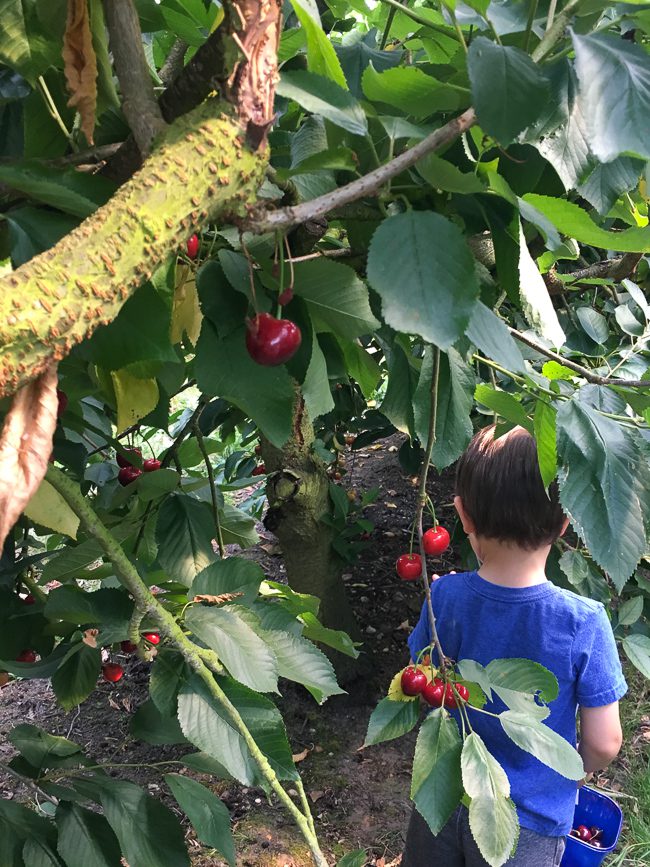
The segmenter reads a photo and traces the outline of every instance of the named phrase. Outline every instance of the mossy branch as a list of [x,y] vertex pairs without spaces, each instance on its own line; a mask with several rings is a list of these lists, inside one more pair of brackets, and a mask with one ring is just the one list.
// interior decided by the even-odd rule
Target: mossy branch
[[307,804],[305,814],[294,804],[236,708],[228,698],[215,679],[204,657],[204,653],[188,638],[173,616],[159,602],[143,581],[120,545],[102,523],[76,484],[55,466],[49,465],[46,478],[63,498],[80,520],[81,524],[88,534],[98,541],[105,555],[111,560],[118,578],[133,596],[136,607],[155,622],[161,634],[171,641],[179,651],[188,665],[203,681],[212,697],[224,708],[232,724],[241,735],[262,774],[296,823],[308,844],[317,867],[329,867],[313,830],[313,820]]
[[0,280],[0,345],[3,354],[0,369],[0,397],[10,394],[42,372],[49,363],[65,357],[75,345],[91,335],[98,325],[111,323],[128,297],[173,253],[200,223],[210,218],[222,221],[246,214],[263,179],[267,162],[265,148],[255,153],[246,146],[241,121],[216,100],[209,100],[171,126],[162,143],[133,178],[120,189],[111,200],[49,250],[35,258]]

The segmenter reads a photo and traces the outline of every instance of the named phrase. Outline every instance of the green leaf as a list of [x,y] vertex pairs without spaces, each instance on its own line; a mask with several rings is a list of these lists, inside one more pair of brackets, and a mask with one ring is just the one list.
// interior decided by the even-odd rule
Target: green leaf
[[587,213],[577,204],[553,197],[528,193],[523,198],[524,202],[529,203],[551,221],[560,232],[573,238],[581,243],[597,247],[623,252],[650,252],[650,227],[641,228],[635,227],[615,232],[605,230],[596,225]]
[[329,79],[313,73],[300,70],[283,71],[275,91],[280,95],[292,99],[308,111],[320,115],[327,120],[355,135],[367,135],[367,123],[365,115],[357,100],[345,89]]
[[81,748],[75,743],[64,737],[52,735],[31,724],[24,723],[18,725],[9,732],[7,739],[24,757],[32,766],[38,769],[45,769],[57,763],[51,760],[65,758],[77,754],[81,757]]
[[529,693],[539,693],[542,700],[546,702],[551,702],[557,698],[559,691],[558,681],[554,674],[542,665],[527,659],[509,658],[492,660],[485,669],[492,688],[502,686],[514,691],[519,691]]
[[420,713],[419,702],[396,702],[386,698],[381,700],[373,711],[370,718],[364,746],[369,746],[400,737],[411,730],[417,723]]
[[305,611],[299,616],[305,625],[303,633],[304,637],[312,641],[324,644],[355,659],[358,658],[360,652],[356,648],[355,643],[348,634],[342,631],[324,627],[311,612]]
[[371,286],[381,295],[384,318],[395,330],[418,335],[442,349],[448,349],[465,332],[478,295],[473,258],[459,228],[440,215],[432,212],[410,210],[384,221],[373,235],[368,256],[368,278]]
[[37,838],[31,838],[26,841],[24,845],[22,854],[25,867],[65,867],[54,850],[53,845],[43,839]]
[[79,525],[79,519],[64,499],[47,480],[43,479],[38,488],[25,507],[24,512],[30,520],[37,524],[41,524],[49,529],[76,539]]
[[439,111],[455,111],[463,104],[468,104],[468,94],[450,86],[441,83],[415,66],[399,67],[378,72],[371,63],[366,69],[362,78],[362,86],[365,96],[372,102],[377,102],[393,106],[410,115],[419,119],[427,117]]
[[532,432],[532,426],[525,409],[517,398],[509,393],[495,389],[485,384],[477,384],[474,395],[477,402],[492,410],[506,420],[523,427]]
[[315,330],[320,331],[325,326],[343,338],[352,339],[371,332],[379,326],[369,306],[368,289],[351,267],[323,258],[296,264],[294,268],[294,293],[305,300],[311,316],[315,321]]
[[568,779],[578,781],[584,777],[585,771],[580,755],[568,741],[549,727],[523,713],[513,710],[509,710],[501,713],[498,717],[505,732],[515,744],[561,775]]
[[640,497],[644,495],[636,484],[642,477],[638,448],[632,434],[615,421],[604,416],[586,404],[573,399],[563,403],[557,413],[558,450],[561,466],[559,475],[561,504],[597,563],[609,573],[617,589],[621,589],[646,549],[643,506]]
[[413,396],[416,390],[418,373],[412,359],[400,343],[395,342],[388,354],[388,382],[384,398],[380,407],[381,413],[399,430],[412,436],[414,435]]
[[501,46],[480,35],[473,40],[469,48],[468,67],[472,96],[479,123],[485,132],[497,139],[504,146],[512,142],[520,132],[535,121],[548,98],[549,84],[541,69],[519,48]]
[[81,641],[78,646],[59,667],[52,677],[52,686],[59,705],[66,710],[70,710],[85,700],[94,689],[101,670],[101,652],[99,648],[92,648]]
[[230,813],[217,795],[195,780],[178,774],[166,774],[164,778],[181,808],[186,813],[196,832],[198,839],[205,845],[215,849],[226,858],[231,867],[235,866],[235,849],[230,824]]
[[599,344],[605,344],[609,336],[609,327],[606,319],[602,314],[590,307],[584,306],[575,307],[575,313],[585,333],[595,342]]
[[644,596],[635,596],[624,601],[617,611],[619,625],[629,626],[637,622],[642,615],[644,606]]
[[34,161],[26,161],[9,165],[0,165],[0,182],[30,198],[82,219],[91,215],[97,208],[108,200],[114,191],[114,185],[100,175],[81,174],[77,171],[63,171],[45,166]]
[[[438,406],[436,420],[436,438],[430,462],[440,471],[450,465],[457,459],[468,444],[473,434],[473,428],[470,414],[473,407],[473,396],[475,381],[473,370],[456,350],[450,348],[447,353],[440,353],[440,368],[438,384]],[[422,443],[427,441],[429,419],[431,404],[431,387],[434,361],[432,348],[427,346],[423,358],[419,381],[413,398],[415,429],[418,437]]]
[[211,544],[215,531],[211,511],[208,504],[182,494],[175,494],[166,498],[159,510],[156,527],[156,540],[158,544],[158,559],[170,578],[189,587],[197,575],[216,558]]
[[504,770],[497,760],[492,756],[480,736],[473,731],[466,737],[462,748],[461,763],[463,787],[470,798],[501,796],[507,798],[510,793],[510,783]]
[[89,625],[113,628],[126,627],[133,611],[133,604],[125,591],[111,588],[102,588],[92,591],[83,590],[74,585],[64,586],[53,589],[48,593],[45,608],[46,617],[51,620],[60,620],[82,626]]
[[149,692],[153,702],[163,716],[175,715],[177,711],[177,694],[183,679],[185,671],[185,662],[180,652],[164,647],[158,651],[153,663],[149,684]]
[[645,677],[650,679],[650,638],[640,634],[633,634],[623,638],[622,643],[623,649],[630,661]]
[[219,560],[211,564],[196,576],[191,586],[191,598],[199,594],[203,595],[242,594],[237,604],[249,605],[257,597],[261,583],[264,579],[264,573],[259,564],[241,557],[234,556],[223,560]]
[[427,716],[419,731],[415,749],[411,787],[411,796],[418,811],[426,821],[431,831],[435,836],[442,829],[459,803],[463,792],[460,768],[460,760],[462,743],[456,722],[447,712],[441,709],[436,709]]
[[[468,194],[485,192],[485,184],[474,173],[464,173],[455,165],[433,153],[430,153],[417,162],[415,166],[418,172],[433,188],[453,193]],[[405,69],[415,69],[413,66]]]
[[0,17],[0,60],[12,69],[18,72],[34,86],[39,75],[45,72],[49,66],[60,60],[60,43],[48,33],[44,29],[39,20],[39,7],[44,4],[27,3],[22,0],[10,0],[3,4],[2,13]]
[[60,802],[56,809],[56,822],[58,833],[57,850],[68,867],[119,867],[122,863],[119,843],[112,829],[104,816],[68,802]]
[[329,381],[326,358],[316,338],[312,342],[312,349],[311,358],[301,388],[302,393],[309,416],[313,420],[329,413],[335,406]]
[[336,867],[363,867],[367,864],[368,858],[366,850],[356,850],[356,851],[348,853],[341,858],[337,863]]
[[174,708],[173,715],[163,715],[151,699],[148,699],[139,706],[129,723],[129,731],[132,737],[153,745],[161,745],[186,743],[186,739],[183,734],[176,716],[176,709]]
[[246,611],[237,605],[231,605],[221,608],[196,604],[188,610],[185,619],[186,625],[198,639],[215,651],[233,677],[255,690],[262,692],[277,692],[278,664],[273,652],[240,615]]
[[196,349],[196,375],[199,388],[209,396],[218,396],[233,403],[254,420],[268,439],[279,449],[290,437],[294,396],[294,387],[285,366],[267,367],[256,364],[248,354],[245,344],[245,330],[243,326],[229,334],[225,339],[220,339],[214,325],[205,318]]
[[650,59],[643,46],[605,34],[580,35],[572,31],[576,69],[580,85],[580,98],[584,114],[588,123],[590,145],[595,155],[605,164],[625,152],[631,152],[650,159],[650,127],[648,123],[650,112]]
[[559,560],[559,565],[570,583],[576,588],[576,592],[602,602],[609,602],[611,595],[609,586],[597,568],[578,551],[569,549],[564,552]]
[[160,498],[166,494],[178,488],[180,481],[180,476],[175,470],[161,468],[154,472],[148,472],[139,477],[137,493],[140,500],[144,502],[149,502]]
[[402,55],[401,51],[383,51],[377,49],[376,32],[370,31],[352,44],[336,44],[335,48],[349,87],[354,96],[363,99],[362,82],[363,74],[370,63],[379,72],[400,64]]
[[260,540],[255,528],[255,519],[245,512],[226,502],[219,512],[222,533],[224,544],[237,544],[243,549],[253,546]]
[[554,407],[543,400],[537,400],[533,420],[534,433],[536,444],[538,461],[541,475],[545,488],[549,486],[556,476],[557,470],[556,426],[556,411]]
[[222,716],[225,712],[209,692],[205,684],[196,676],[191,676],[181,688],[178,697],[178,717],[181,728],[187,739],[198,748],[217,760],[233,778],[237,779],[245,785],[253,785],[259,782],[255,764],[242,737]]
[[557,347],[562,346],[566,339],[564,332],[560,325],[557,314],[550,298],[548,290],[535,261],[530,254],[525,238],[522,227],[520,222],[519,227],[519,287],[523,314],[532,327],[543,337]]
[[470,829],[483,857],[491,867],[501,867],[509,858],[517,842],[519,833],[519,824],[515,805],[509,798],[481,795],[472,799],[469,806],[469,819]]
[[367,399],[372,396],[382,377],[381,368],[373,356],[362,346],[357,341],[338,339],[338,343],[345,359],[345,365],[350,375],[358,384],[363,394]]
[[347,83],[333,44],[323,30],[317,5],[314,0],[291,0],[292,7],[306,34],[307,40],[307,63],[309,71],[325,77],[333,81],[341,87],[347,90]]
[[183,830],[173,813],[159,801],[151,797],[140,787],[130,782],[119,781],[97,775],[90,779],[74,780],[73,788],[101,804],[105,816],[118,839],[123,856],[130,864],[151,867],[191,867],[185,846]]
[[643,161],[628,157],[620,157],[609,163],[598,163],[582,183],[578,185],[577,190],[581,196],[594,206],[601,216],[605,216],[610,210],[620,195],[633,189],[637,185],[644,166]]
[[506,325],[489,307],[478,301],[473,307],[466,333],[467,337],[487,356],[511,371],[517,373],[525,371],[525,364],[517,343],[511,335]]

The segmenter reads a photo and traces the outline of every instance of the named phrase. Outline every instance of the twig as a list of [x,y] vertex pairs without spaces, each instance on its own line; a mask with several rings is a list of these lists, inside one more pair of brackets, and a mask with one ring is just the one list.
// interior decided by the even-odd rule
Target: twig
[[76,484],[54,465],[49,465],[46,477],[80,519],[81,524],[89,535],[98,541],[104,553],[112,562],[117,576],[133,597],[135,602],[156,624],[161,633],[169,639],[180,652],[188,665],[204,683],[213,699],[223,708],[230,722],[242,737],[262,774],[295,821],[309,846],[317,867],[327,867],[327,863],[306,814],[297,807],[283,787],[268,760],[258,745],[239,712],[218,683],[202,658],[198,648],[187,636],[170,612],[162,606],[141,578],[136,569],[119,544],[101,521]]
[[536,62],[539,62],[546,57],[558,40],[560,39],[569,20],[580,4],[581,0],[569,0],[566,6],[557,16],[553,22],[546,31],[542,39],[531,55],[532,59]]
[[249,223],[245,228],[258,234],[283,230],[317,217],[324,216],[336,208],[353,202],[362,197],[375,195],[386,182],[412,166],[425,155],[453,141],[473,126],[476,121],[476,116],[473,108],[469,108],[462,114],[428,136],[414,146],[387,163],[378,167],[361,178],[310,201],[264,213]]
[[340,258],[349,257],[353,255],[352,249],[345,247],[328,250],[319,250],[312,253],[283,260],[286,262],[293,263],[297,263],[325,257],[326,258]]
[[4,772],[12,776],[24,785],[29,788],[36,794],[58,807],[58,800],[54,797],[49,795],[41,789],[37,783],[12,769],[8,764],[1,764],[0,769]]
[[219,509],[217,501],[214,474],[202,433],[199,427],[197,418],[194,423],[194,433],[205,464],[209,482],[213,516],[220,556],[223,560],[226,555],[219,515]]
[[513,337],[543,355],[578,373],[590,383],[601,385],[618,386],[636,388],[645,388],[650,387],[650,380],[642,380],[610,378],[596,374],[584,367],[554,352],[539,344],[524,334],[513,328],[509,327],[509,330]]
[[382,3],[391,7],[397,11],[401,12],[416,23],[427,27],[436,32],[449,36],[451,27],[446,28],[436,24],[412,11],[397,0],[381,0]]
[[150,153],[154,138],[166,128],[154,91],[151,77],[144,52],[138,15],[132,0],[103,0],[103,7],[116,74],[120,84],[122,99],[122,108],[143,159]]
[[584,268],[563,276],[569,276],[572,283],[594,278],[610,278],[615,281],[618,282],[628,277],[633,273],[642,257],[643,253],[626,253],[622,257],[601,261]]
[[437,409],[438,405],[438,390],[440,366],[440,348],[435,348],[434,367],[431,386],[431,404],[427,442],[420,475],[418,490],[418,502],[416,515],[422,570],[422,578],[426,600],[431,638],[436,648],[438,655],[440,667],[444,676],[445,668],[445,657],[440,642],[436,627],[436,623],[431,601],[431,594],[426,565],[426,554],[423,541],[423,513],[427,501],[426,484],[431,457],[436,438]]

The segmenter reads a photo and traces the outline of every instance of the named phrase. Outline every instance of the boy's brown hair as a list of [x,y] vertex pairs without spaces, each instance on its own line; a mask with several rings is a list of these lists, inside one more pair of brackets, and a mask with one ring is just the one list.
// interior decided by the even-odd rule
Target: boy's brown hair
[[523,427],[517,427],[495,440],[495,424],[478,431],[456,466],[456,493],[461,498],[465,509],[475,526],[477,535],[514,543],[523,548],[533,550],[555,541],[560,535],[565,517],[560,506],[556,481],[550,485],[547,494],[540,473],[535,440]]

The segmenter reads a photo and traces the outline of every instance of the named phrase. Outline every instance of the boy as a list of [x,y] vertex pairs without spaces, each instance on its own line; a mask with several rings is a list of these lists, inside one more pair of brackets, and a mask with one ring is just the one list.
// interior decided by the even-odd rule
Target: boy
[[[478,432],[458,462],[454,504],[480,564],[478,571],[442,577],[431,585],[432,603],[443,653],[452,660],[473,659],[484,665],[497,658],[529,658],[552,670],[559,682],[559,694],[544,722],[576,746],[576,711],[580,713],[580,752],[587,775],[603,768],[618,754],[622,739],[617,701],[627,692],[609,620],[601,604],[555,586],[545,576],[545,565],[552,544],[569,525],[559,505],[557,486],[553,483],[546,494],[540,474],[534,438],[520,426],[495,440],[493,425]],[[577,786],[516,746],[504,733],[497,720],[470,710],[472,726],[507,773],[522,829],[515,855],[505,863],[517,867],[555,867],[560,863],[573,816]],[[471,835],[466,808],[461,805],[436,837],[416,810],[412,813],[401,867],[478,867],[486,864]],[[431,640],[425,606],[420,619],[408,641],[413,659]],[[496,713],[505,708],[497,699],[486,707]]]

